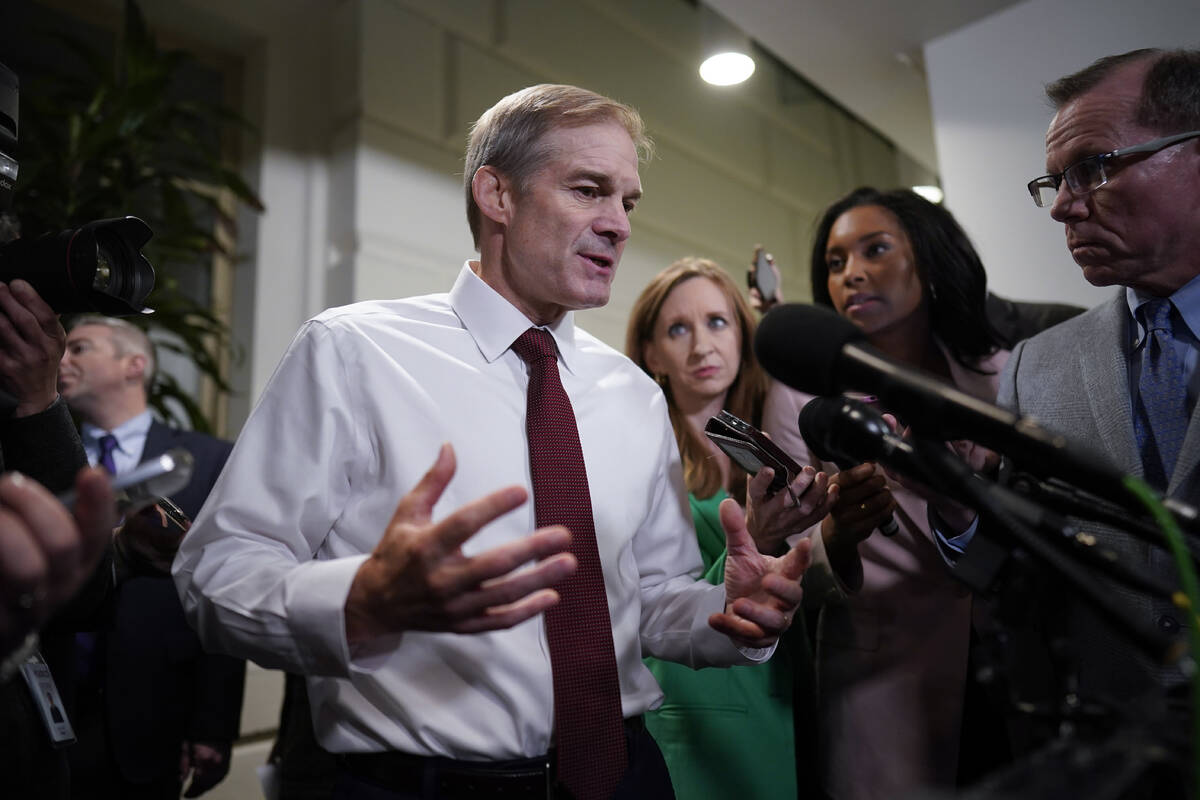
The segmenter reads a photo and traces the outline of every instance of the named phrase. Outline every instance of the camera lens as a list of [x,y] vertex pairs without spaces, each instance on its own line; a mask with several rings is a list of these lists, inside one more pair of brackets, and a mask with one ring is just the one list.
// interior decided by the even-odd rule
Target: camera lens
[[140,250],[153,235],[149,227],[135,216],[116,219],[95,221],[75,229],[30,240],[18,239],[0,247],[0,281],[8,282],[17,278],[27,280],[58,314],[94,312],[115,316],[149,313],[143,305],[154,285],[154,270]]

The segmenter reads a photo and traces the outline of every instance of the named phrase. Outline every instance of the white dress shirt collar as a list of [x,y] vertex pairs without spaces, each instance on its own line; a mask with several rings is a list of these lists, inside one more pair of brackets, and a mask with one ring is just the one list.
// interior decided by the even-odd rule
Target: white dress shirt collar
[[[504,297],[480,278],[473,268],[479,263],[468,261],[464,265],[450,293],[450,304],[488,363],[493,362],[509,349],[515,340],[530,327],[538,327]],[[567,312],[557,323],[544,327],[555,339],[561,361],[574,374],[578,370],[571,365],[577,353],[573,312]]]
[[111,432],[85,421],[81,426],[81,439],[90,462],[95,466],[99,458],[99,439],[110,432],[116,438],[118,447],[113,456],[118,474],[136,465],[141,457],[153,418],[152,412],[148,409],[117,426]]

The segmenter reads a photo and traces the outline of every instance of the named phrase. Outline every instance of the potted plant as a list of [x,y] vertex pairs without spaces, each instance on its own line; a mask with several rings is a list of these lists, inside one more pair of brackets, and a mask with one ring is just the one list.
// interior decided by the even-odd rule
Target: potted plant
[[[191,100],[180,91],[180,76],[190,57],[184,52],[159,48],[136,2],[125,0],[123,28],[111,55],[78,37],[56,36],[80,61],[76,69],[23,77],[20,143],[21,171],[13,206],[24,237],[35,236],[106,218],[135,215],[147,222],[155,234],[144,250],[156,270],[156,286],[146,303],[156,313],[129,319],[148,328],[159,347],[183,354],[222,391],[229,391],[225,354],[233,347],[228,327],[207,304],[183,288],[181,280],[218,255],[233,257],[234,215],[240,202],[261,213],[263,204],[223,155],[220,133],[230,125],[246,125],[228,109]],[[166,417],[208,432],[212,425],[200,405],[172,376],[161,370],[150,393],[150,404]]]

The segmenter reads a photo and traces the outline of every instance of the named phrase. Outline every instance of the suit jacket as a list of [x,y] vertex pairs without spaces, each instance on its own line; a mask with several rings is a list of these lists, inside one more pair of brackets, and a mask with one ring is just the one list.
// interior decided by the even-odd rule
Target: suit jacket
[[[897,503],[898,532],[890,538],[875,533],[859,545],[862,567],[861,587],[849,592],[831,577],[818,529],[814,529],[813,562],[805,576],[805,603],[823,603],[817,630],[817,675],[823,786],[831,800],[861,800],[902,796],[922,786],[953,786],[957,769],[972,616],[972,598],[967,588],[949,574],[929,530],[925,501],[914,492],[889,479],[889,487]],[[822,463],[811,452],[797,430],[798,412],[812,397],[777,384],[770,389],[764,411],[763,429],[801,464],[812,464],[832,475],[838,466]],[[955,386],[974,396],[991,402],[1008,351],[999,351],[977,365],[982,372],[969,371],[947,357]]]
[[[1047,428],[1063,434],[1083,448],[1091,448],[1125,474],[1144,475],[1135,439],[1128,370],[1134,335],[1124,289],[1108,301],[1016,346],[1002,378],[997,402],[1023,415],[1031,415]],[[1140,693],[1162,696],[1161,687],[1181,684],[1184,680],[1178,669],[1153,665],[1121,634],[1066,592],[1050,606],[1060,606],[1079,673],[1080,693],[1108,699],[1136,698]],[[1166,584],[1177,585],[1177,572],[1167,552],[1113,528],[1088,523],[1085,528],[1131,563],[1153,572]],[[1200,503],[1200,404],[1192,415],[1179,458],[1166,490],[1168,495],[1193,505]],[[1167,631],[1179,631],[1185,616],[1168,604],[1116,585],[1111,590],[1129,604],[1145,624]]]
[[[206,654],[186,620],[171,578],[136,576],[118,586],[104,653],[105,710],[108,735],[115,761],[126,781],[147,782],[177,768],[181,741],[226,742],[237,738],[244,683],[245,661],[222,655]],[[156,421],[151,425],[141,458],[142,462],[175,447],[183,447],[195,457],[194,470],[190,483],[171,498],[191,518],[195,517],[215,482],[233,445],[200,433],[173,429]]]

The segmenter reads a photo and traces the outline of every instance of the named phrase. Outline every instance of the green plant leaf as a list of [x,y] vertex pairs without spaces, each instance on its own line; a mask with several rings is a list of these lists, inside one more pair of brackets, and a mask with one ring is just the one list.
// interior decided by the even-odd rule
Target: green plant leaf
[[[251,187],[222,155],[221,142],[226,129],[247,130],[250,123],[231,110],[182,95],[180,79],[192,60],[187,52],[160,49],[136,1],[126,0],[123,28],[111,56],[81,38],[52,31],[43,33],[46,42],[67,54],[56,71],[40,74],[23,88],[21,173],[14,204],[24,236],[65,230],[93,220],[134,215],[146,221],[156,233],[144,251],[156,269],[156,287],[147,300],[155,315],[129,319],[147,328],[161,347],[184,355],[223,392],[231,389],[223,366],[227,352],[236,364],[243,354],[224,322],[198,300],[183,293],[180,277],[209,264],[215,252],[234,257],[224,238],[235,231],[236,211],[226,206],[228,196],[260,213],[264,205]],[[150,393],[151,405],[167,418],[206,431],[211,427],[194,399],[181,389],[173,376],[160,374]]]

